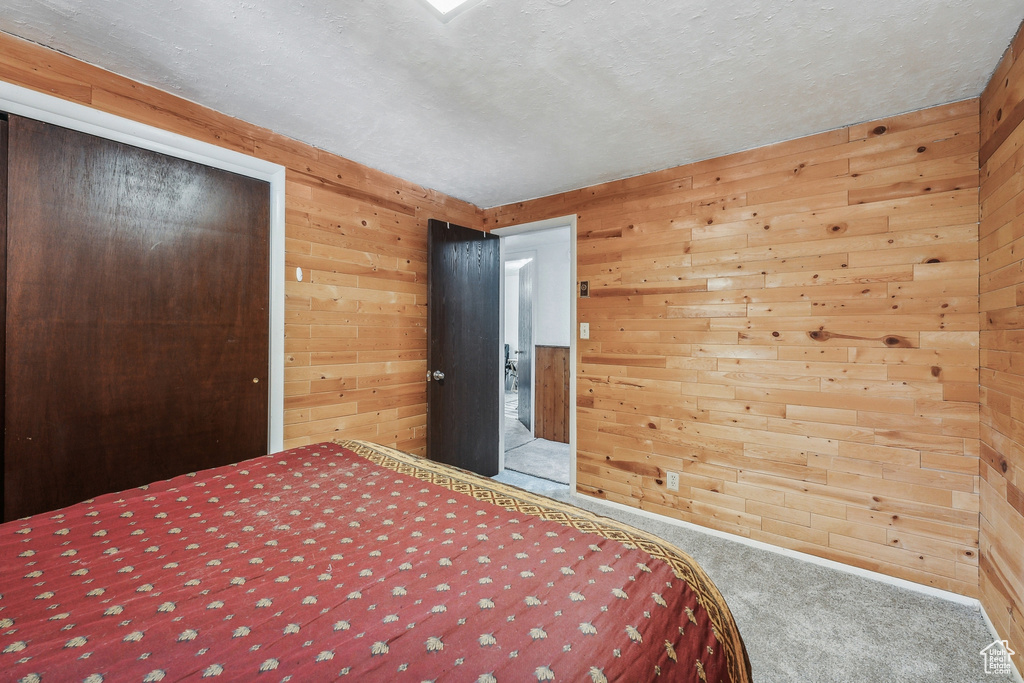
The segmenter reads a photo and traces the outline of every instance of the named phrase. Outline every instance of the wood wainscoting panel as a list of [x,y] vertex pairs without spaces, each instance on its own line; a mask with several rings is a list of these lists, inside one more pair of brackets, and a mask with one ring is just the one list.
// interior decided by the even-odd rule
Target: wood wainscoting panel
[[1013,650],[1024,652],[1024,488],[1024,150],[1024,28],[1006,52],[981,100],[983,165],[981,171],[980,207],[981,211],[980,237],[981,367],[981,527],[980,588],[982,601],[1001,638],[1008,639]]
[[[485,211],[487,229],[576,213],[578,278],[590,282],[590,297],[578,300],[578,320],[590,323],[590,338],[577,347],[577,490],[592,495],[968,595],[978,594],[979,437],[978,414],[978,189],[979,101],[971,100],[854,126],[672,169]],[[680,473],[679,492],[668,490],[664,482],[668,470]],[[1010,275],[994,270],[992,278],[1011,287]]]
[[569,443],[570,369],[569,347],[560,346],[543,346],[539,345],[535,347],[536,361],[536,399],[535,412],[536,422],[535,437],[565,443]]

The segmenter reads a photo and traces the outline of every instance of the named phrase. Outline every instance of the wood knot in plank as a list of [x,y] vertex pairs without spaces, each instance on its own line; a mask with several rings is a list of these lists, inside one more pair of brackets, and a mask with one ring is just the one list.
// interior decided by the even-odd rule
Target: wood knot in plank
[[883,343],[888,347],[893,348],[897,347],[908,348],[912,346],[911,342],[907,338],[896,335],[890,335],[883,338]]

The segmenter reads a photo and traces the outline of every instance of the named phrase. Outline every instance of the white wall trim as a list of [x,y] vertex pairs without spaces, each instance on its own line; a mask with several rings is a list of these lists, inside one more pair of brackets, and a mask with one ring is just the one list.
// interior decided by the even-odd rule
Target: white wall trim
[[[498,228],[491,230],[491,233],[502,237],[507,237],[532,232],[536,232],[556,228],[571,226],[572,236],[575,237],[577,216],[574,214],[565,216],[552,218],[534,222]],[[573,248],[573,253],[575,256],[575,248]]]
[[[705,527],[650,511],[579,493],[573,485],[569,490],[572,496],[585,499],[616,510],[676,525],[692,531],[728,540],[795,559],[930,596],[977,609],[981,614],[994,641],[1003,639],[993,624],[980,600],[949,591],[932,587],[832,560],[785,548],[726,532]],[[1024,683],[1020,670],[1016,663],[1011,661],[1013,678],[1018,683]]]
[[[989,617],[983,605],[979,603],[979,607],[984,620],[989,630],[993,637],[993,641],[999,640],[1003,640],[1003,636],[999,634],[994,624]],[[1024,679],[1021,674],[1020,668],[1015,661],[1011,658],[1012,667],[1011,672],[1013,678],[1016,683],[1024,683]],[[1024,653],[1018,653],[1018,656],[1024,656]]]
[[0,81],[0,111],[22,116],[250,177],[270,183],[270,289],[269,362],[268,453],[283,450],[284,363],[284,279],[285,219],[285,167],[247,155],[42,93]]
[[[577,414],[576,402],[577,382],[577,342],[578,334],[577,311],[577,214],[573,214],[535,222],[495,229],[492,233],[502,238],[525,233],[569,226],[570,230],[569,242],[570,254],[570,285],[573,289],[570,298],[570,323],[573,328],[570,335],[570,385],[569,389],[570,405],[569,417],[570,455],[570,491],[575,491],[576,485]],[[504,300],[502,296],[500,316],[504,319]],[[502,272],[502,287],[504,282],[504,272]],[[502,458],[501,469],[504,470],[504,463]]]
[[571,495],[595,502],[613,509],[680,526],[689,530],[724,539],[825,567],[892,585],[964,605],[980,608],[980,601],[974,598],[895,577],[802,552],[785,548],[735,534],[701,526],[693,523],[615,502],[583,494],[570,489]]

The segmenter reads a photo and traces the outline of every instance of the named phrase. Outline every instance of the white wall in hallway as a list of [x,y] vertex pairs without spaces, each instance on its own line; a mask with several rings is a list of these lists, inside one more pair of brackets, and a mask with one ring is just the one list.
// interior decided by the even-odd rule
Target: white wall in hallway
[[510,353],[516,350],[518,342],[518,313],[519,291],[519,280],[518,269],[514,272],[505,272],[505,302],[504,331],[505,343],[509,344]]
[[[571,331],[571,299],[573,288],[570,279],[570,227],[557,228],[507,237],[505,244],[506,261],[534,255],[536,268],[534,317],[535,331],[535,345],[569,346]],[[505,336],[514,351],[518,336],[518,274],[513,284],[506,273],[506,297]],[[514,305],[515,317],[509,317],[509,310]]]

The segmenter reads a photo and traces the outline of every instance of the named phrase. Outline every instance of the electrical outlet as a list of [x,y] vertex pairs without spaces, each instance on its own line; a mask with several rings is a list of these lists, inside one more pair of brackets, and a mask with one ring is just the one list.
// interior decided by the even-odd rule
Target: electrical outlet
[[590,332],[590,328],[589,323],[583,322],[580,325],[580,339],[589,339]]
[[669,471],[667,474],[667,486],[668,490],[673,491],[679,491],[679,473]]

